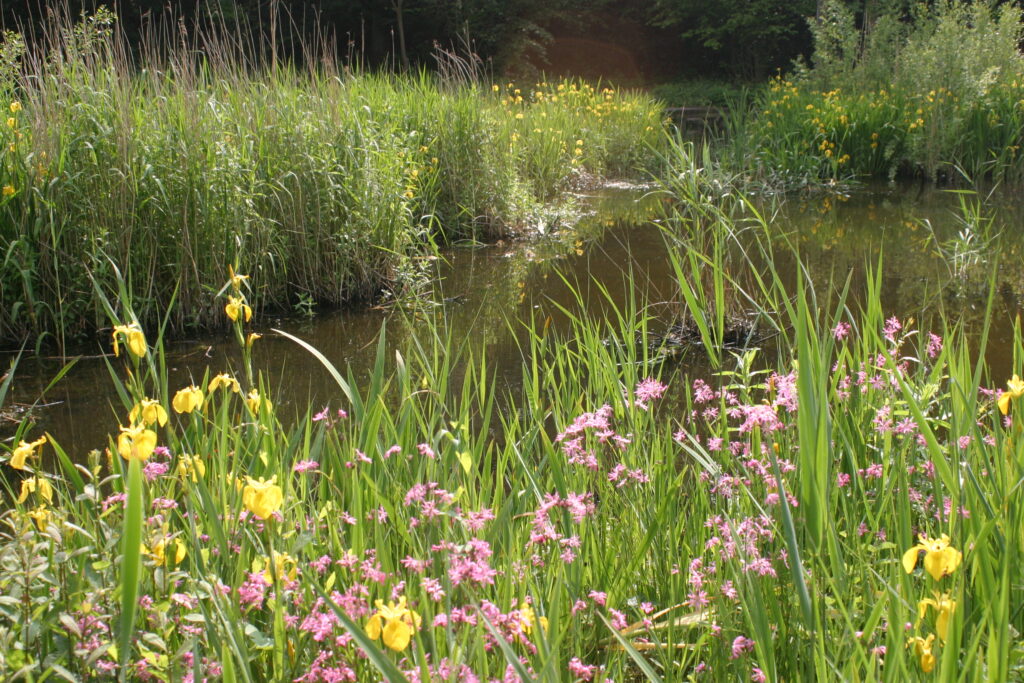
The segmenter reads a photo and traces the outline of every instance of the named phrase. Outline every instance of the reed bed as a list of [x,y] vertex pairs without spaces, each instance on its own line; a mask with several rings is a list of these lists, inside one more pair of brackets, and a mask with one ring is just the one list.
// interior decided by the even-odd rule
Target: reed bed
[[337,69],[334,61],[311,54],[304,70],[278,62],[263,67],[239,42],[210,35],[186,39],[177,47],[142,50],[142,57],[131,59],[111,15],[101,12],[76,24],[54,25],[46,41],[29,53],[16,34],[8,34],[0,47],[0,188],[0,292],[0,339],[61,347],[107,323],[96,291],[116,299],[115,270],[122,273],[138,320],[149,328],[164,316],[174,331],[221,325],[215,297],[231,263],[259,278],[250,300],[257,310],[286,311],[297,304],[330,306],[404,293],[422,282],[415,257],[432,253],[437,243],[465,238],[488,239],[567,212],[565,191],[606,174],[639,174],[649,148],[662,142],[661,113],[654,99],[571,81],[509,87],[507,98],[471,80],[447,81],[425,74],[398,76]]

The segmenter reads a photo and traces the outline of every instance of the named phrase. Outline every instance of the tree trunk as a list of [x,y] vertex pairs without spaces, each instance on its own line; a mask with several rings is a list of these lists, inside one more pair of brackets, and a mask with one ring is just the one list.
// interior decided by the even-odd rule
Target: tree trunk
[[403,15],[403,4],[404,0],[392,0],[392,4],[395,12],[396,24],[398,35],[399,52],[403,69],[407,71],[411,70],[406,50],[406,46]]

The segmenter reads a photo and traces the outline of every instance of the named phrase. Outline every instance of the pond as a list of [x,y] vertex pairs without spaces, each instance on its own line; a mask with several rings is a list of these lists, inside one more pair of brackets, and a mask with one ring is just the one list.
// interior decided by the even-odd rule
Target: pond
[[[254,364],[266,374],[282,416],[341,403],[338,388],[313,356],[271,329],[282,329],[313,344],[339,369],[351,368],[357,378],[368,374],[382,328],[389,346],[400,349],[423,328],[426,316],[443,318],[456,338],[469,339],[486,357],[488,367],[511,388],[521,379],[521,320],[532,315],[557,331],[568,329],[569,315],[606,316],[613,306],[624,311],[630,298],[652,319],[652,329],[665,329],[679,319],[678,291],[658,217],[663,198],[641,187],[609,187],[579,198],[585,217],[572,227],[545,228],[528,238],[491,245],[451,247],[433,265],[437,272],[428,301],[412,312],[380,309],[334,312],[263,320],[254,328],[265,335],[255,346]],[[863,290],[867,264],[875,264],[883,252],[882,303],[887,315],[922,317],[918,324],[923,331],[938,311],[979,331],[985,315],[988,273],[1000,266],[987,358],[993,378],[1004,378],[1013,372],[1008,347],[1013,338],[1012,320],[1020,310],[1024,291],[1019,234],[1022,204],[1011,192],[995,193],[984,202],[987,215],[996,216],[991,232],[965,224],[959,202],[975,198],[912,184],[862,187],[851,193],[791,197],[772,210],[772,225],[798,241],[806,267],[817,286],[851,278],[851,310],[856,310],[855,297]],[[48,432],[78,461],[92,449],[105,447],[122,411],[102,354],[109,353],[109,338],[104,334],[57,385],[43,395],[43,390],[61,367],[60,359],[22,359],[7,403],[16,409],[0,427],[0,436],[8,438],[23,407],[39,402],[31,412],[38,425],[33,433]],[[214,374],[240,366],[234,339],[221,335],[173,342],[167,349],[171,391],[210,371]],[[707,373],[706,356],[695,348],[679,356],[690,373]],[[792,275],[796,265],[785,255],[775,267]]]

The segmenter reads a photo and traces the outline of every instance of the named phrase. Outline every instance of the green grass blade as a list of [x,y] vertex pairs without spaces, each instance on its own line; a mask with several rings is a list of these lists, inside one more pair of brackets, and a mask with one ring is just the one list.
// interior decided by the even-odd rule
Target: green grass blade
[[643,655],[633,647],[631,643],[618,632],[611,624],[605,615],[598,613],[599,616],[609,629],[617,642],[621,645],[628,655],[643,673],[647,680],[653,683],[661,683],[662,679]]

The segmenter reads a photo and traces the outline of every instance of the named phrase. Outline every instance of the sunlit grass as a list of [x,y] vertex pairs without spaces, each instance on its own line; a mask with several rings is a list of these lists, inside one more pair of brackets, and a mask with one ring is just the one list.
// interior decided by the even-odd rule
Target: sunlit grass
[[663,138],[658,104],[644,95],[597,90],[582,82],[523,84],[528,96],[518,103],[502,102],[487,84],[448,84],[426,74],[403,76],[339,71],[327,61],[304,70],[286,66],[256,68],[228,42],[211,38],[198,57],[183,47],[130,65],[125,46],[102,13],[77,26],[53,26],[52,49],[23,55],[14,35],[4,39],[0,62],[23,66],[0,71],[0,239],[2,296],[0,338],[62,345],[106,323],[95,292],[115,295],[115,268],[123,274],[138,319],[149,324],[166,314],[173,330],[221,325],[213,299],[231,262],[260,277],[250,300],[257,310],[286,311],[297,304],[330,306],[415,290],[423,275],[411,260],[446,240],[493,238],[540,221],[566,199],[566,191],[607,174],[637,176]]

